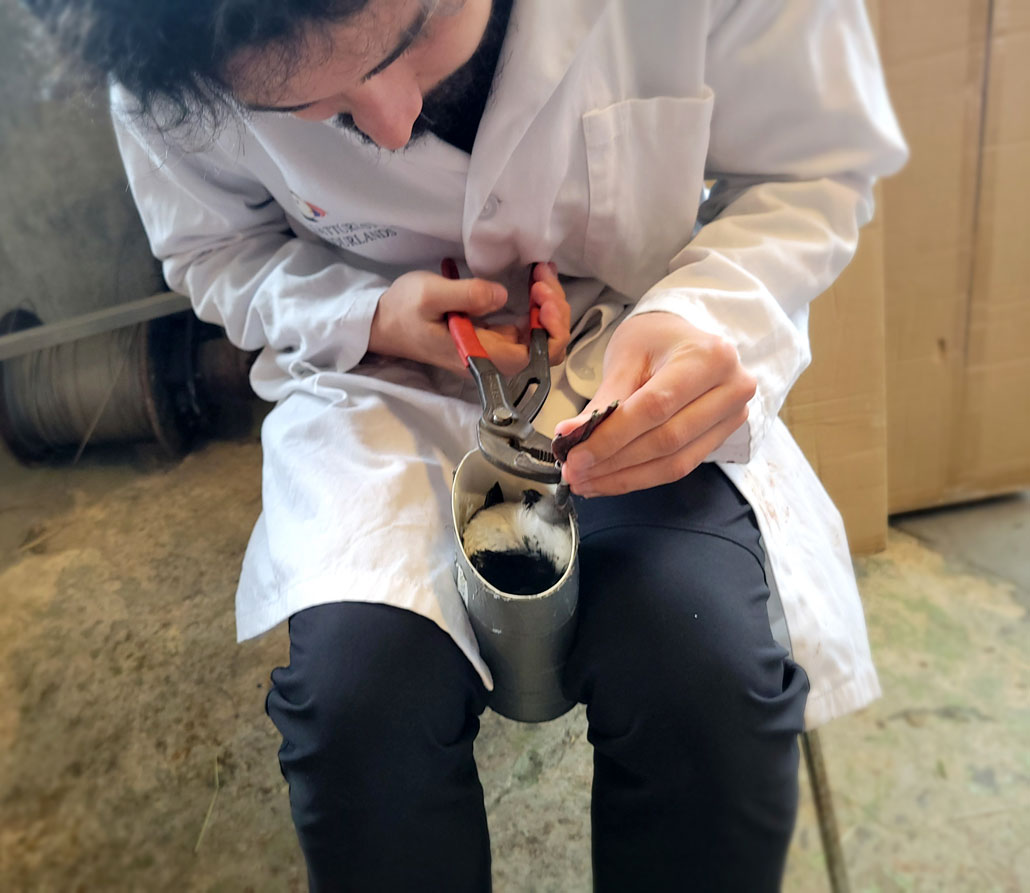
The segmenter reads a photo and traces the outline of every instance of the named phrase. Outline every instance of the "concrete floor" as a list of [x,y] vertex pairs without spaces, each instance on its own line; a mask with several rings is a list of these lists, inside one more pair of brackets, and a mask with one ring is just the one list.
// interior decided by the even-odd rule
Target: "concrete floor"
[[[277,736],[261,710],[270,668],[286,661],[287,643],[283,629],[238,647],[234,640],[232,599],[237,569],[259,502],[260,452],[255,440],[211,443],[177,464],[167,466],[145,451],[89,456],[73,469],[22,468],[0,453],[0,826],[0,889],[15,891],[280,891],[304,889],[302,864],[289,820],[286,790],[276,763]],[[1025,496],[899,520],[885,553],[859,562],[862,590],[886,696],[868,711],[831,724],[822,733],[852,884],[855,891],[1030,891],[1030,693],[1030,499]],[[498,892],[589,890],[589,753],[581,710],[556,722],[524,727],[487,713],[476,749],[488,802]],[[828,888],[806,780],[802,782],[803,806],[790,857],[786,891],[821,891]]]

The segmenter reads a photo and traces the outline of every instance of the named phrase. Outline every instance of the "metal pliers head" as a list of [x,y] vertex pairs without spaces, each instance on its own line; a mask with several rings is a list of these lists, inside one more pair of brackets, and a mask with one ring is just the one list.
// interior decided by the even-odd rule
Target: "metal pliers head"
[[[548,395],[550,387],[550,369],[547,332],[539,323],[539,307],[531,305],[529,359],[525,368],[508,380],[500,373],[479,341],[469,317],[461,313],[448,313],[447,324],[458,351],[477,384],[483,410],[478,426],[479,451],[494,465],[515,475],[544,483],[560,483],[561,474],[551,447],[551,440],[534,429],[532,424]],[[443,261],[443,275],[453,279],[458,278],[457,265],[452,261]]]

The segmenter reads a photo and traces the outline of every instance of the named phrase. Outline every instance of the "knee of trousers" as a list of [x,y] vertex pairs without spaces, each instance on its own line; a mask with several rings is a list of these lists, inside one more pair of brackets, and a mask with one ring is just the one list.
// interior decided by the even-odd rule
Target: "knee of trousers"
[[291,771],[317,773],[324,781],[345,780],[350,788],[364,777],[376,785],[391,777],[404,784],[405,767],[416,773],[451,746],[472,739],[487,697],[479,678],[450,637],[433,622],[411,612],[385,605],[338,603],[311,608],[294,615],[290,623],[290,665],[274,670],[266,710],[284,738],[279,760],[288,779]]
[[680,726],[684,732],[704,727],[708,736],[739,736],[740,731],[777,731],[792,735],[800,731],[807,680],[772,637],[767,606],[769,591],[762,564],[750,550],[713,532],[653,528],[627,536],[625,529],[602,530],[583,543],[579,629],[565,681],[570,695],[597,706],[596,715],[620,717],[615,725],[646,722],[657,717],[665,728]]

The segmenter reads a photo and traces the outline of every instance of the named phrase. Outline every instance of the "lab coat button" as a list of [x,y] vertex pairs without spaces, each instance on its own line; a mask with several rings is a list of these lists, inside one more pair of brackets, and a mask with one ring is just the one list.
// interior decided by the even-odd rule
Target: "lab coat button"
[[501,203],[499,199],[495,195],[491,194],[487,199],[480,215],[480,219],[485,220],[492,219],[496,214]]

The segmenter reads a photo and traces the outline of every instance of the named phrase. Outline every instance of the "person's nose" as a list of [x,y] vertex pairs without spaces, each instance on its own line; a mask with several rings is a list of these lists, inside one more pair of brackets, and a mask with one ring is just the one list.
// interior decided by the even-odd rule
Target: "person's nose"
[[404,71],[394,72],[387,70],[363,85],[360,97],[355,97],[350,113],[356,126],[381,148],[392,151],[403,148],[410,140],[413,127],[422,110],[422,95],[416,80],[412,75]]

